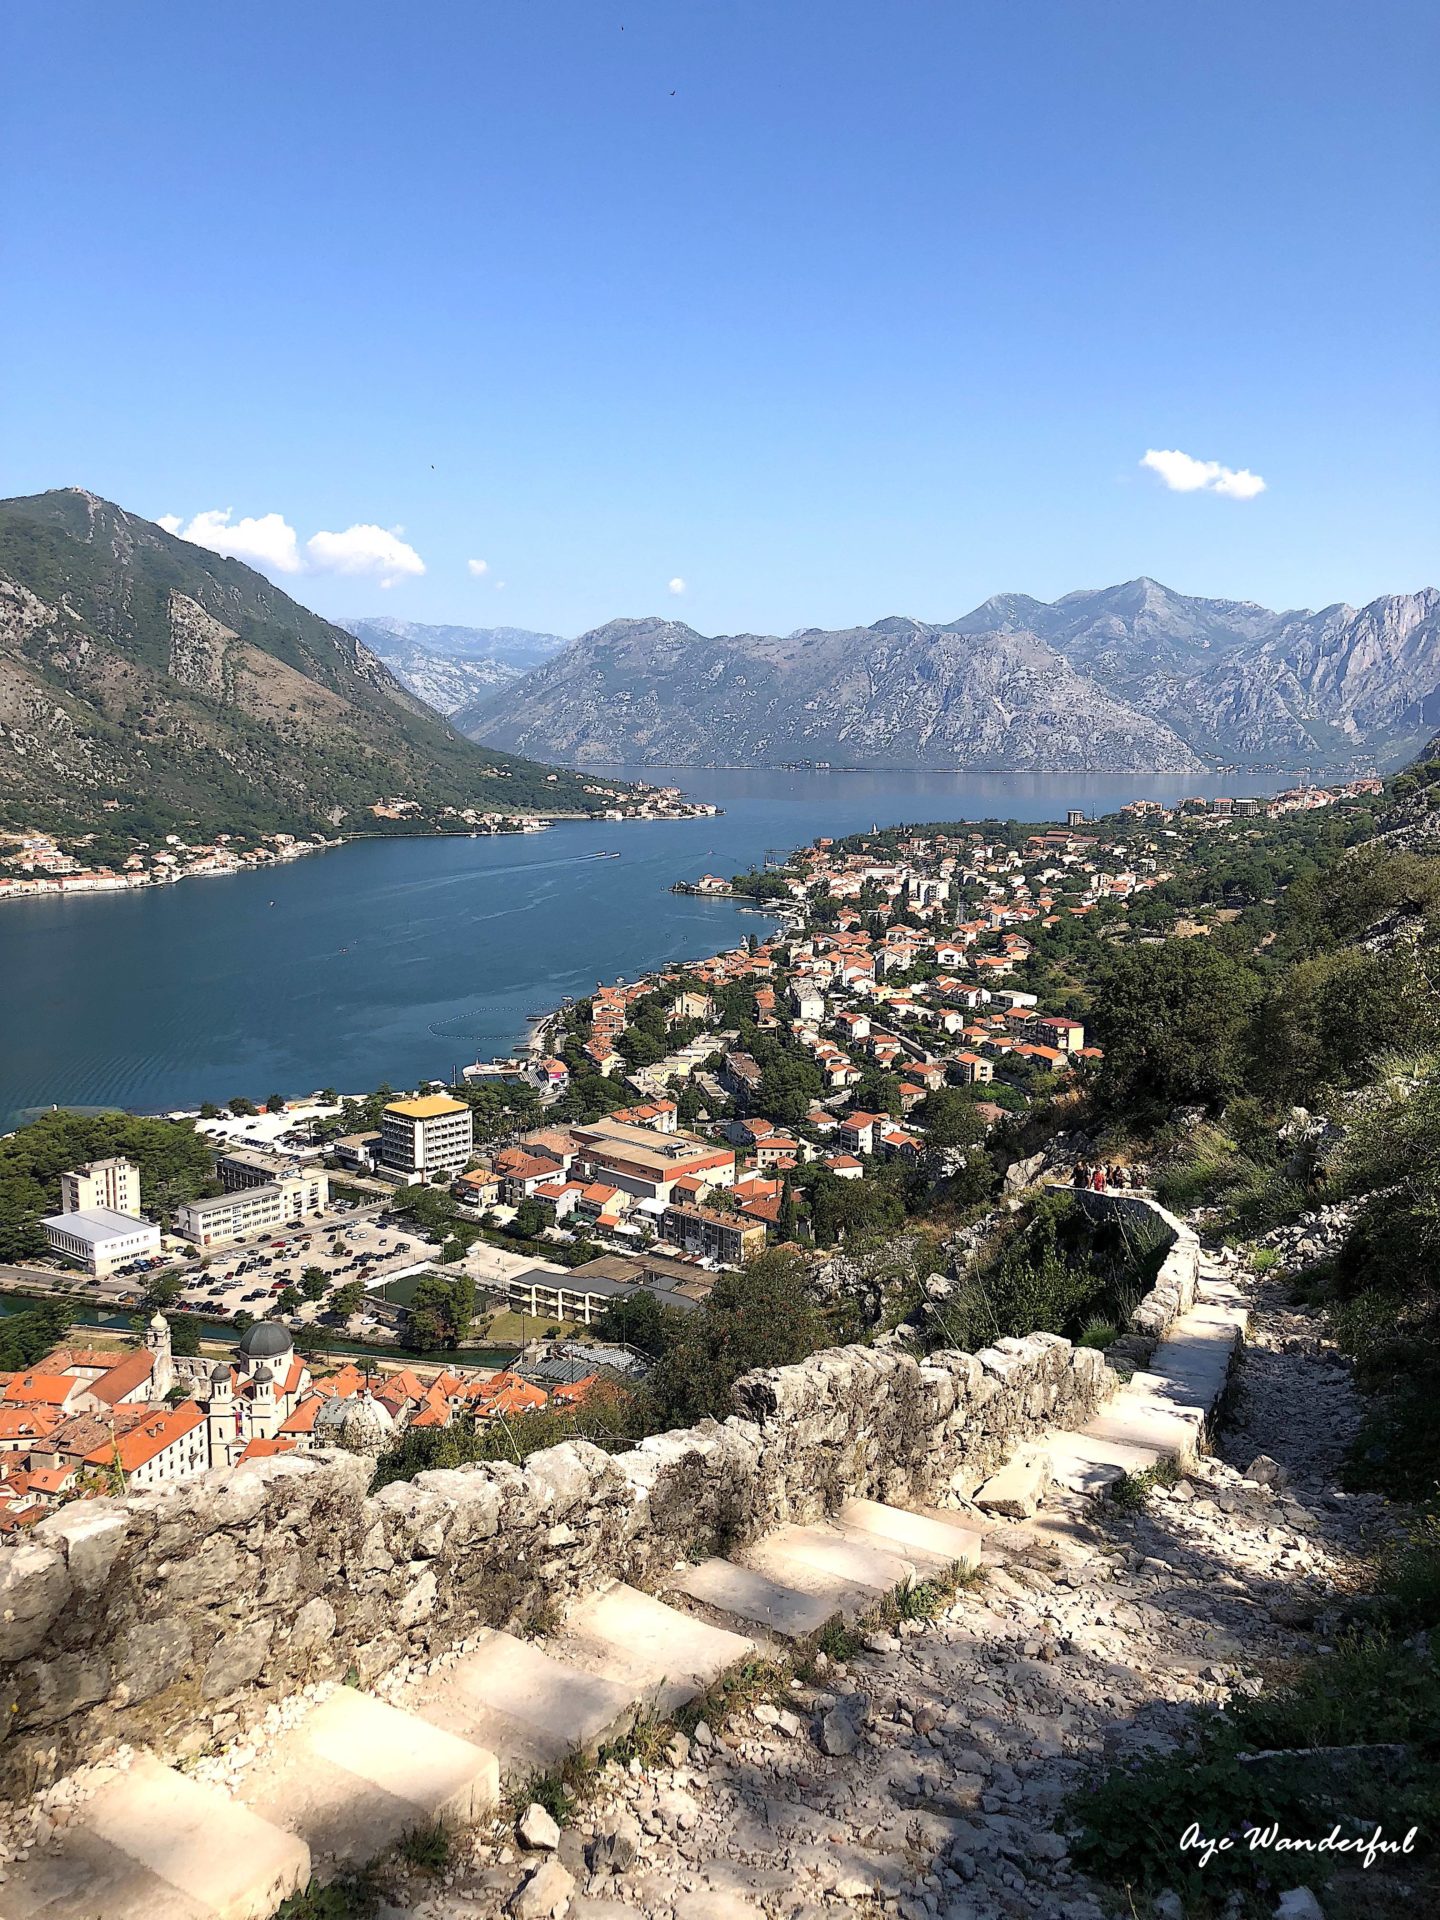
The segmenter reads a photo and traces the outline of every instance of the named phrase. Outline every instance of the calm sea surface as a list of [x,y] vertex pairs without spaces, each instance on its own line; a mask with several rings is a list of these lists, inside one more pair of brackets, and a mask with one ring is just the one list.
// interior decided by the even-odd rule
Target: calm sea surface
[[[908,821],[987,818],[1053,819],[1071,805],[1102,812],[1141,795],[1167,801],[1191,793],[1276,791],[1281,776],[1039,776],[888,772],[845,774],[647,769],[644,775],[725,807],[721,818],[659,823],[561,823],[534,837],[366,841],[265,872],[189,881],[136,894],[0,904],[0,1128],[49,1103],[156,1110],[233,1097],[408,1084],[514,1048],[529,1016],[606,981],[714,952],[767,923],[730,905],[670,894],[670,883],[712,871],[727,875],[819,836]],[[620,860],[596,860],[600,849],[619,849]]]

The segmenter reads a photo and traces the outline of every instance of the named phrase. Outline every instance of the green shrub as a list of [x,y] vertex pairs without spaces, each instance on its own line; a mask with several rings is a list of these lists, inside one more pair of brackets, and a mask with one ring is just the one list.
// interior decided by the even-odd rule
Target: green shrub
[[1085,1324],[1079,1337],[1078,1345],[1102,1350],[1109,1347],[1119,1336],[1119,1329],[1114,1322],[1101,1318],[1092,1316]]
[[[1243,1836],[1245,1829],[1275,1823],[1288,1836],[1320,1836],[1353,1818],[1366,1828],[1382,1818],[1387,1835],[1401,1838],[1412,1824],[1428,1836],[1440,1812],[1440,1673],[1435,1652],[1373,1633],[1341,1635],[1331,1655],[1309,1658],[1254,1700],[1235,1700],[1226,1716],[1211,1715],[1197,1723],[1185,1745],[1174,1754],[1107,1769],[1069,1799],[1068,1809],[1081,1831],[1071,1851],[1080,1867],[1141,1894],[1175,1888],[1190,1914],[1218,1914],[1233,1891],[1253,1900],[1263,1891],[1270,1913],[1276,1887],[1304,1884],[1322,1888],[1337,1858],[1253,1851],[1241,1838],[1202,1867],[1198,1851],[1180,1852],[1180,1837],[1193,1822],[1206,1837]],[[1283,1756],[1258,1764],[1240,1759],[1261,1752]],[[1433,1894],[1433,1867],[1419,1864]],[[1425,1563],[1436,1549],[1426,1540]]]

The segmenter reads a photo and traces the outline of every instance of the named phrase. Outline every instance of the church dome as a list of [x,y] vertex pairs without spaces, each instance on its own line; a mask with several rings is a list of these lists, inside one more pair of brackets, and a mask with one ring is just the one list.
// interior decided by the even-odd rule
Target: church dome
[[209,1377],[212,1386],[228,1385],[230,1378],[230,1367],[222,1361],[216,1364]]
[[239,1342],[238,1352],[242,1360],[252,1367],[256,1362],[289,1358],[293,1351],[293,1341],[289,1330],[280,1323],[272,1321],[260,1321],[248,1328]]
[[384,1450],[394,1433],[394,1420],[388,1409],[367,1391],[344,1401],[345,1413],[339,1428],[338,1443],[345,1451],[365,1455],[377,1455]]

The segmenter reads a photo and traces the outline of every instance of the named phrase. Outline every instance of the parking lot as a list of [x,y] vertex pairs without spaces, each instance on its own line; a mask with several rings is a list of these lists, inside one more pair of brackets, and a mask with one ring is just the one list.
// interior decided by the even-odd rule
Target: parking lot
[[[232,1315],[242,1308],[259,1318],[271,1310],[278,1295],[288,1284],[300,1289],[302,1276],[313,1268],[323,1274],[331,1289],[355,1280],[369,1287],[433,1257],[438,1245],[410,1226],[382,1221],[383,1207],[345,1214],[337,1212],[286,1230],[275,1229],[209,1252],[203,1268],[197,1258],[188,1268],[179,1303],[209,1313]],[[325,1310],[325,1298],[302,1306],[301,1317],[310,1318]]]

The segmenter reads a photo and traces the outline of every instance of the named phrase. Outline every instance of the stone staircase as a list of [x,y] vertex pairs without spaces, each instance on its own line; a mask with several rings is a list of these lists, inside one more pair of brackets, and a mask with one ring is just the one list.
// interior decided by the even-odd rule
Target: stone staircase
[[[983,1537],[973,1512],[916,1511],[850,1498],[822,1523],[787,1526],[722,1556],[675,1569],[659,1597],[618,1584],[582,1600],[543,1646],[494,1630],[391,1702],[341,1686],[265,1747],[231,1792],[141,1754],[74,1809],[70,1822],[0,1884],[0,1920],[268,1920],[286,1897],[309,1882],[370,1861],[415,1828],[480,1821],[497,1805],[501,1790],[623,1733],[645,1711],[667,1717],[752,1653],[805,1640],[834,1618],[864,1615],[895,1589],[980,1560]],[[1052,1481],[1069,1496],[1096,1493],[1121,1473],[1194,1458],[1223,1390],[1245,1323],[1244,1306],[1218,1263],[1202,1257],[1195,1306],[1171,1325],[1149,1363],[1079,1431],[1052,1429],[1030,1442],[978,1492],[978,1508],[1034,1514]]]

